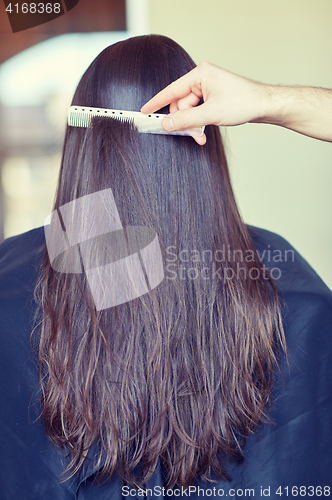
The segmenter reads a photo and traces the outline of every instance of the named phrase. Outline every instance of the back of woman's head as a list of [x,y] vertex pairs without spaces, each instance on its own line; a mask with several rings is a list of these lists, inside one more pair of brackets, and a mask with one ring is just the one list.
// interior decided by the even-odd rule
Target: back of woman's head
[[[164,268],[164,279],[158,286],[142,296],[107,309],[97,311],[85,274],[59,273],[53,269],[46,253],[40,280],[36,290],[43,321],[40,335],[39,356],[43,390],[43,417],[46,430],[55,444],[68,447],[71,459],[70,472],[74,473],[80,468],[89,449],[97,443],[101,452],[98,467],[106,478],[116,470],[127,482],[145,484],[160,460],[166,484],[187,486],[199,478],[209,478],[213,472],[228,480],[224,464],[230,456],[239,458],[245,438],[264,418],[269,399],[277,344],[283,340],[278,301],[274,285],[259,261],[249,234],[237,211],[219,131],[213,126],[206,127],[207,145],[201,148],[189,137],[140,134],[130,124],[100,117],[93,119],[89,128],[67,127],[55,209],[83,196],[111,189],[122,226],[147,226],[155,231],[160,245]],[[181,47],[166,37],[153,35],[130,39],[107,48],[95,59],[81,79],[73,99],[75,105],[136,111],[158,91],[193,68],[195,64]],[[81,221],[88,220],[91,214],[82,212]]]
[[[133,133],[131,126],[111,119],[95,119],[90,130],[74,127],[67,128],[57,202],[58,206],[79,197],[112,186],[118,205],[129,200],[137,206],[141,202],[137,192],[132,193],[135,183],[143,191],[144,201],[158,216],[158,220],[181,212],[180,216],[189,219],[189,210],[197,215],[204,209],[204,224],[213,223],[208,212],[212,196],[220,203],[224,202],[228,209],[228,218],[234,214],[230,212],[230,202],[233,202],[227,168],[219,132],[216,127],[207,127],[209,146],[201,149],[188,137],[159,136]],[[149,98],[170,83],[192,69],[195,65],[187,53],[175,42],[163,36],[153,35],[133,38],[108,47],[94,60],[82,78],[75,93],[72,104],[102,108],[138,111]],[[134,212],[129,207],[123,217],[132,217]],[[202,225],[197,221],[201,233]],[[169,219],[165,226],[171,226]],[[210,192],[212,185],[214,194]]]

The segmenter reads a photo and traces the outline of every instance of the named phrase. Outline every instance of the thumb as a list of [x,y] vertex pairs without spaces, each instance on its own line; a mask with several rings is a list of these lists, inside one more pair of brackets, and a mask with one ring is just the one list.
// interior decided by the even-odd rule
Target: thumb
[[163,120],[162,124],[164,129],[168,131],[188,129],[189,128],[197,128],[201,127],[210,123],[206,112],[205,105],[203,104],[199,106],[177,111],[166,116]]

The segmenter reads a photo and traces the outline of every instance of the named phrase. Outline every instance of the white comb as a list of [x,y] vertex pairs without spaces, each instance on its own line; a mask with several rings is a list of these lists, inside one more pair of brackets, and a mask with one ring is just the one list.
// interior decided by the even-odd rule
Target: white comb
[[180,135],[198,137],[203,135],[205,127],[188,129],[177,131],[166,131],[162,126],[162,121],[166,114],[153,114],[147,115],[140,112],[108,109],[80,106],[71,106],[68,111],[68,125],[78,127],[89,127],[92,118],[97,116],[109,118],[114,118],[121,121],[132,123],[140,133],[162,134],[169,135]]

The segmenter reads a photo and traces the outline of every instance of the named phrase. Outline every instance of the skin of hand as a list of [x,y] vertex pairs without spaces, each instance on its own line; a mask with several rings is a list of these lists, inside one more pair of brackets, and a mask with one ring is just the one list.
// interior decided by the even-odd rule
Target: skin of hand
[[[248,123],[270,123],[294,130],[302,134],[319,139],[332,142],[332,90],[313,87],[267,85],[242,77],[208,62],[203,62],[184,76],[173,82],[150,100],[141,108],[141,112],[148,114],[155,112],[165,106],[170,105],[170,113],[163,121],[163,127],[167,130],[178,130],[212,124],[219,126],[233,126]],[[204,133],[201,137],[195,137],[196,142],[201,145],[206,144],[206,137]],[[197,107],[201,99],[205,102]]]
[[[267,98],[264,91],[264,85],[244,78],[208,62],[203,62],[184,76],[172,83],[156,95],[141,108],[141,112],[148,114],[156,111],[170,104],[170,113],[163,121],[163,127],[167,130],[179,130],[211,124],[219,126],[234,126],[253,121],[264,115]],[[202,137],[194,137],[197,143],[203,145],[207,141],[204,133]],[[197,105],[202,98],[204,103],[198,106]]]

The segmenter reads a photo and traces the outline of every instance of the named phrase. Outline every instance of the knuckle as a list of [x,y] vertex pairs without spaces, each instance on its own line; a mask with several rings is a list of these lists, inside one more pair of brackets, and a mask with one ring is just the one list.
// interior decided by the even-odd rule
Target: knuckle
[[167,88],[173,100],[175,98],[174,83],[176,82],[171,82],[173,83],[169,84]]
[[188,128],[188,118],[186,113],[184,112],[186,111],[178,111],[175,115],[173,120],[176,128]]
[[200,69],[205,72],[209,70],[211,67],[211,63],[207,62],[208,61],[204,61],[199,64]]

